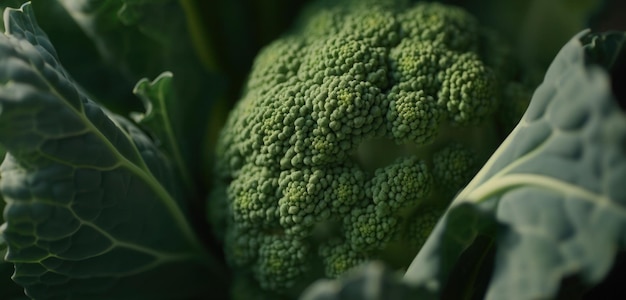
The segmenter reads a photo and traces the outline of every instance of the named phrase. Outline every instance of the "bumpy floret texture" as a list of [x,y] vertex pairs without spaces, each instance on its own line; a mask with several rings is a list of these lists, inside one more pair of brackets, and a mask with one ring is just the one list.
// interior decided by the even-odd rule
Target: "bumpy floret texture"
[[[470,178],[482,157],[496,145],[483,135],[468,132],[485,129],[485,124],[493,124],[502,94],[512,79],[496,72],[502,67],[490,65],[488,61],[505,61],[505,58],[482,58],[483,48],[501,47],[489,39],[484,39],[481,28],[472,16],[458,8],[434,3],[421,3],[408,7],[397,1],[355,1],[318,2],[306,11],[293,32],[269,45],[258,55],[242,97],[228,118],[217,146],[216,193],[209,203],[227,208],[225,220],[213,221],[224,226],[225,253],[234,267],[251,272],[263,288],[275,290],[289,289],[301,283],[318,269],[325,270],[320,276],[336,276],[366,260],[380,257],[390,243],[406,240],[408,246],[420,245],[434,224],[441,209],[434,210],[423,207],[443,207]],[[391,162],[371,168],[359,154],[364,146],[383,149],[390,145],[406,146],[410,150],[398,157],[379,160]]]

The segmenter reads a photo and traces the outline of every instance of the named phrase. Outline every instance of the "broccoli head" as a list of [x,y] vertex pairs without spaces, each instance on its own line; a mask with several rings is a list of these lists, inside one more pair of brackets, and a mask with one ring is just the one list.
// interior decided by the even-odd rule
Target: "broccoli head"
[[209,201],[209,207],[225,212],[210,216],[223,240],[228,261],[237,269],[252,275],[264,289],[279,291],[293,290],[317,277],[338,275],[366,260],[390,257],[389,251],[400,249],[410,254],[403,263],[408,264],[454,194],[466,184],[477,169],[503,138],[498,115],[506,115],[509,120],[516,117],[500,110],[520,105],[502,104],[511,85],[521,87],[506,49],[470,15],[459,8],[435,3],[420,3],[410,6],[398,1],[355,1],[318,2],[306,10],[292,32],[264,48],[255,61],[241,99],[230,114],[217,144],[215,191]]

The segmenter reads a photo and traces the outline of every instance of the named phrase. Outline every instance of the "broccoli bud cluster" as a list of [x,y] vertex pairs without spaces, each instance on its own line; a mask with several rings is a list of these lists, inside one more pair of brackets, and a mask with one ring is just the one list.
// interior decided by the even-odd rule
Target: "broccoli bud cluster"
[[[257,57],[243,95],[229,117],[218,142],[216,164],[216,191],[208,203],[228,210],[223,220],[213,220],[224,233],[225,252],[233,265],[252,274],[263,288],[279,291],[295,287],[317,276],[336,276],[364,261],[383,257],[390,244],[402,244],[416,252],[443,209],[498,143],[492,136],[502,95],[514,81],[509,72],[498,74],[503,67],[490,65],[490,61],[503,61],[507,58],[483,58],[481,49],[501,47],[493,38],[486,39],[476,19],[459,8],[435,3],[419,3],[409,7],[399,1],[321,1],[306,10],[294,31],[266,47]],[[357,154],[367,143],[367,150],[379,154],[366,158]],[[401,155],[389,155],[392,147],[404,147]],[[371,160],[380,160],[383,164],[372,164]],[[489,51],[504,55],[507,51]],[[323,274],[310,275],[321,269]]]

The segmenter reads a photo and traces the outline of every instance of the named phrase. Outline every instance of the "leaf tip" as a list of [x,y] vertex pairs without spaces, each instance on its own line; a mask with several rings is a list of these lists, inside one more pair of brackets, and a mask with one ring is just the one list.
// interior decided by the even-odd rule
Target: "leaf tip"
[[21,15],[26,15],[26,18],[30,20],[31,22],[35,22],[35,16],[32,7],[31,1],[29,1],[24,3],[18,8],[9,7],[4,10],[3,15],[5,33],[12,33],[12,26],[14,26],[14,19]]

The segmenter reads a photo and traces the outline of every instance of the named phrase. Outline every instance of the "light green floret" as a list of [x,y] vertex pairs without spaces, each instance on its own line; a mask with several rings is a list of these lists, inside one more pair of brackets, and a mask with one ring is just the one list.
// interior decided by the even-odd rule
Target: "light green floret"
[[457,56],[451,66],[443,71],[444,80],[438,94],[438,104],[444,106],[448,117],[455,125],[465,125],[469,123],[477,124],[482,122],[484,117],[488,115],[494,111],[496,107],[496,100],[498,89],[498,84],[491,70],[481,62],[476,54],[472,53],[466,53]]
[[432,96],[426,96],[424,90],[412,91],[406,91],[402,90],[398,93],[392,92],[389,95],[390,102],[387,114],[387,130],[394,140],[401,144],[412,143],[420,145],[426,144],[433,140],[438,132],[438,127],[441,117],[441,109]]
[[259,255],[257,263],[253,267],[255,273],[263,288],[273,290],[284,289],[291,286],[286,283],[294,282],[307,271],[307,266],[306,262],[309,258],[308,251],[308,246],[304,244],[302,240],[289,238],[289,236],[279,239],[266,236],[259,247]]
[[[488,157],[504,136],[497,136],[498,115],[519,113],[515,104],[523,101],[523,90],[513,90],[515,72],[505,68],[506,51],[483,51],[500,47],[493,35],[484,33],[474,17],[458,8],[434,3],[420,3],[410,7],[403,1],[345,0],[316,2],[306,10],[291,33],[264,48],[257,57],[240,100],[229,116],[218,141],[214,190],[208,206],[225,214],[210,213],[211,222],[221,231],[215,234],[223,239],[227,259],[237,272],[251,275],[262,288],[282,293],[293,292],[316,278],[336,276],[366,260],[393,257],[412,258],[438,217],[440,210],[471,177],[476,166]],[[502,105],[504,95],[519,95],[513,102]],[[395,255],[396,249],[409,249],[409,254]],[[484,57],[484,53],[495,53],[503,57]],[[401,267],[411,260],[401,260],[396,266]]]
[[392,164],[383,168],[378,168],[370,182],[367,195],[372,199],[372,203],[375,207],[378,215],[386,217],[392,215],[400,214],[404,211],[416,206],[420,200],[427,198],[432,187],[432,177],[424,162],[416,157],[412,156],[399,158]]
[[316,224],[339,219],[337,217],[347,213],[359,200],[364,198],[363,185],[364,187],[365,174],[357,168],[340,167],[321,168],[283,171],[280,175],[278,193],[282,196],[277,201],[280,217],[279,222],[281,227],[287,234],[300,236],[304,239],[312,234]]
[[254,66],[248,80],[246,88],[249,90],[255,90],[260,93],[263,94],[280,84],[294,78],[300,66],[300,62],[299,57],[303,44],[301,40],[297,38],[286,38],[277,41],[269,45],[257,58]]
[[477,20],[471,15],[459,8],[438,3],[429,3],[421,2],[414,5],[413,7],[398,15],[399,22],[401,25],[401,35],[403,39],[407,39],[426,42],[433,46],[459,52],[475,52],[479,47],[479,40],[482,33]]
[[330,36],[338,36],[357,39],[366,41],[372,45],[388,47],[399,42],[400,24],[397,20],[398,9],[404,8],[409,1],[399,0],[317,0],[304,10],[297,26],[297,31],[313,40],[324,39]]

